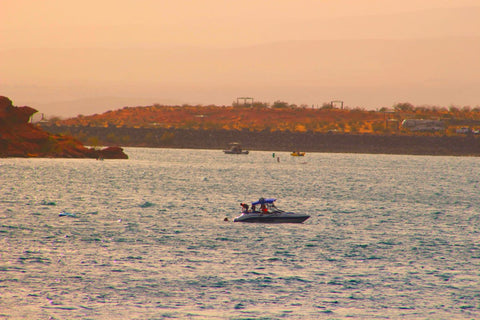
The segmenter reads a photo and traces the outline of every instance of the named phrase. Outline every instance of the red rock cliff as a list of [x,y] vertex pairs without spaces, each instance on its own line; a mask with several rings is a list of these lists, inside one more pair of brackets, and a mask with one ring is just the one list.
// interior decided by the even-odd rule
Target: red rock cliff
[[38,111],[29,107],[19,107],[13,106],[12,101],[6,97],[0,96],[0,157],[47,157],[70,158],[87,158],[120,159],[127,159],[128,157],[120,147],[110,147],[100,150],[85,147],[81,142],[71,137],[51,134],[30,123],[29,118]]

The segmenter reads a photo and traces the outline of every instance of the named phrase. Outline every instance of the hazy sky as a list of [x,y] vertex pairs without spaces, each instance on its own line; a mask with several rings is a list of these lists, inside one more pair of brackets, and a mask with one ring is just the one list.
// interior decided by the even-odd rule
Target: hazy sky
[[88,0],[76,1],[54,0],[0,0],[0,94],[10,97],[16,105],[28,105],[50,115],[73,116],[79,113],[90,114],[123,107],[157,103],[176,104],[183,103],[229,105],[240,96],[251,96],[262,102],[285,101],[292,103],[314,105],[337,99],[344,100],[347,106],[373,109],[407,101],[417,105],[480,105],[480,0],[241,0],[135,0]]

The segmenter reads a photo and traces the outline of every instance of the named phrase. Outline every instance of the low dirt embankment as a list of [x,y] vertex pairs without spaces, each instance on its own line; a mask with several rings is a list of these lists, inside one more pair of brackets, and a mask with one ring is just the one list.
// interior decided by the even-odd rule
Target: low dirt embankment
[[284,131],[269,132],[271,131],[201,130],[175,129],[159,128],[154,129],[146,128],[138,128],[53,126],[43,127],[49,132],[70,134],[88,145],[93,141],[99,145],[115,145],[145,147],[211,149],[225,149],[230,142],[240,142],[246,150],[285,151],[348,153],[397,154],[430,155],[480,156],[480,137],[471,135],[467,136],[424,136],[355,134],[321,133],[308,132],[303,133]]

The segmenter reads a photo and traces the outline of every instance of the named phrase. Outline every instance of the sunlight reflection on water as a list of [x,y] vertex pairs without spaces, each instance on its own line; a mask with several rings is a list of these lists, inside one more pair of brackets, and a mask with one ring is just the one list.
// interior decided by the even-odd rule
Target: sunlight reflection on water
[[[479,273],[480,268],[478,178],[480,166],[477,158],[332,154],[311,153],[302,158],[279,152],[280,163],[268,152],[252,152],[248,155],[225,155],[219,150],[125,149],[131,160],[27,159],[1,159],[0,214],[0,282],[2,286],[0,314],[16,318],[50,317],[75,319],[92,318],[173,318],[212,319],[271,318],[307,319],[328,317],[385,318],[474,318],[480,316]],[[280,208],[309,213],[312,217],[303,224],[260,225],[224,222],[226,216],[231,222],[240,210],[239,202],[258,200],[260,196],[275,197]],[[61,211],[74,213],[77,217],[58,217]]]

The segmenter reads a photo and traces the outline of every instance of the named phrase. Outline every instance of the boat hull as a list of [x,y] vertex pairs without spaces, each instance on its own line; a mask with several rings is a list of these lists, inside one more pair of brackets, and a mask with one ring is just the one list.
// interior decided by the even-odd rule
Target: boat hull
[[245,155],[249,154],[249,151],[238,151],[224,150],[223,152],[226,154],[245,154]]
[[293,213],[271,214],[249,213],[245,213],[233,219],[234,222],[261,223],[302,223],[310,217],[309,215],[305,215]]

